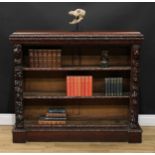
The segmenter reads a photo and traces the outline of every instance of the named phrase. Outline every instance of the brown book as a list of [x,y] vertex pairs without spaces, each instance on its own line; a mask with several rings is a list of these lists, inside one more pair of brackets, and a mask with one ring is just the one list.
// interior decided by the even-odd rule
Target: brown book
[[34,53],[33,49],[29,49],[29,67],[34,67]]
[[51,120],[53,121],[47,120],[40,120],[39,119],[38,124],[43,125],[62,125],[66,124],[66,121],[62,120],[57,121],[59,120]]
[[38,54],[38,67],[42,68],[43,66],[42,60],[43,58],[42,54],[42,50],[40,49],[37,50]]
[[56,53],[56,67],[61,67],[61,50],[59,48]]
[[34,62],[34,67],[37,67],[35,68],[39,67],[38,58],[38,52],[35,48],[33,51],[34,55],[34,60],[33,58]]
[[52,64],[52,54],[50,50],[47,50],[47,67],[50,68],[51,68]]
[[43,66],[44,68],[48,67],[47,62],[47,56],[48,52],[45,48],[43,51],[42,49],[43,55],[43,59],[42,63],[43,61]]
[[66,113],[46,113],[46,116],[49,117],[60,117],[61,118],[66,117]]
[[56,59],[57,53],[55,52],[57,52],[54,48],[52,51],[52,67],[56,67]]

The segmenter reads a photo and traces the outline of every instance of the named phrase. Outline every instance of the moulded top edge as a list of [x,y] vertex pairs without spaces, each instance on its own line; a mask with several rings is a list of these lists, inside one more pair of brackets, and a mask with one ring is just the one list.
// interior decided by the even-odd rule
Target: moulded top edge
[[74,32],[54,31],[18,31],[13,33],[9,36],[10,41],[11,40],[18,40],[24,39],[25,41],[26,37],[28,39],[32,39],[32,40],[37,38],[56,39],[73,39],[71,38],[76,39],[74,38],[78,39],[83,38],[88,39],[92,38],[97,39],[109,39],[107,38],[114,39],[130,39],[143,40],[143,34],[139,33],[141,32],[133,31],[112,31],[98,32]]

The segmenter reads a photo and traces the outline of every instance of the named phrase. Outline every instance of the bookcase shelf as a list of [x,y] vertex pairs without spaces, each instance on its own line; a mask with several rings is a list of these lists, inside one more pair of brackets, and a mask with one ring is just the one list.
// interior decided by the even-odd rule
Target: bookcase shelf
[[66,96],[66,94],[64,93],[59,93],[43,92],[25,92],[23,96],[24,99],[48,99],[52,100],[53,99],[57,99],[61,100],[70,99],[74,100],[79,99],[85,100],[90,99],[129,99],[129,97],[130,97],[128,93],[124,93],[123,95],[119,96],[105,96],[104,94],[98,93],[93,93],[93,96]]
[[43,126],[38,124],[37,121],[33,120],[34,121],[26,121],[25,123],[25,127],[28,128],[34,129],[35,128],[39,128],[44,127],[42,128],[47,128],[47,130],[52,129],[58,129],[60,130],[62,128],[67,130],[74,129],[76,130],[80,128],[87,129],[91,130],[93,128],[99,128],[101,129],[108,128],[110,129],[112,127],[116,129],[119,128],[126,128],[127,130],[128,126],[128,121],[124,120],[94,120],[96,121],[86,120],[81,121],[75,120],[67,120],[66,124],[64,125],[43,125]]
[[131,69],[131,67],[129,66],[115,66],[111,67],[112,66],[104,68],[102,67],[63,67],[47,68],[36,68],[24,67],[23,70],[26,71],[96,71],[94,72],[99,71],[130,71]]
[[16,122],[13,131],[13,142],[17,143],[21,143],[29,141],[95,141],[117,141],[135,143],[141,142],[142,138],[142,130],[138,123],[139,97],[139,66],[140,46],[143,40],[143,35],[139,32],[57,32],[45,31],[39,32],[35,31],[28,31],[24,32],[14,32],[9,38],[13,45],[14,63],[14,96],[15,114]]

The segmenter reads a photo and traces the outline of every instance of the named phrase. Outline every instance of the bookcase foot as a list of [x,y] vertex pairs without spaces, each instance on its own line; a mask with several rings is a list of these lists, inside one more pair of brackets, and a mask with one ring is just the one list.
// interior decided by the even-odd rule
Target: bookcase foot
[[13,143],[25,143],[26,141],[26,133],[24,129],[13,129]]
[[129,137],[128,142],[131,143],[141,143],[142,141],[142,129],[139,127],[135,129],[130,129],[129,132]]

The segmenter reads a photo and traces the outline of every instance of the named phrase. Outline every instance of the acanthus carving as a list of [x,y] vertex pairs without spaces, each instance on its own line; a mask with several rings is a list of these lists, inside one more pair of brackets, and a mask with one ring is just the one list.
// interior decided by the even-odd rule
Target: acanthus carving
[[14,84],[15,100],[15,105],[16,121],[16,128],[23,128],[24,126],[23,109],[23,87],[22,89],[23,85],[22,78],[23,78],[22,71],[22,46],[20,44],[16,44],[15,46],[14,44],[14,50],[13,48],[14,56],[14,66],[15,64],[14,73]]
[[139,63],[139,59],[140,53],[139,45],[133,45],[132,49],[131,62],[131,74],[130,89],[131,93],[130,100],[130,128],[136,128],[138,124],[138,110],[139,94],[139,65],[140,67]]

